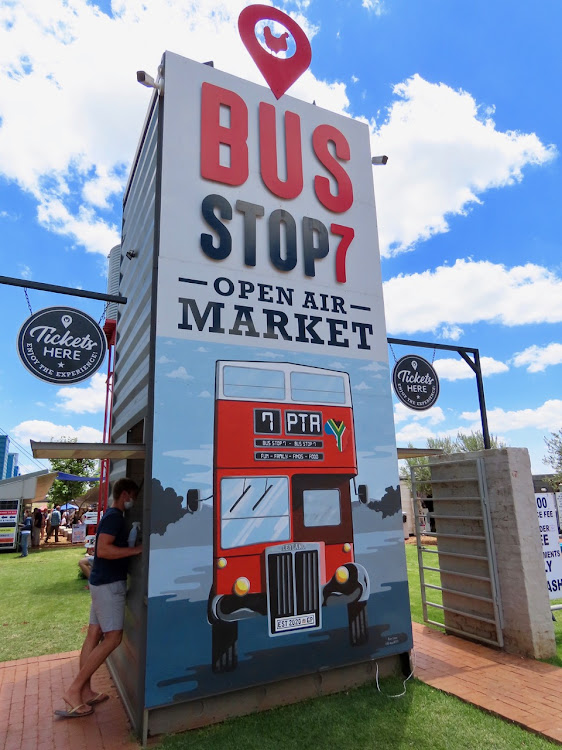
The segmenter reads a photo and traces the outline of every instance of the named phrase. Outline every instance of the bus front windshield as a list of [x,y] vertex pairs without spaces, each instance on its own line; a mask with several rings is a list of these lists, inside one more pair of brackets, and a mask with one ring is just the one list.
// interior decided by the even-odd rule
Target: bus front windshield
[[221,548],[229,549],[261,543],[285,541],[290,539],[289,490],[288,477],[245,476],[247,477],[226,477],[221,479],[220,487],[221,497]]

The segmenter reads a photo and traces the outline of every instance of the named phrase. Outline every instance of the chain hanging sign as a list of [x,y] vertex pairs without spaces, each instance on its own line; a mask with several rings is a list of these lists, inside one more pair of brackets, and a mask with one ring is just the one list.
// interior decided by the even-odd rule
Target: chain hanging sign
[[76,309],[65,307],[51,307],[39,311],[27,319],[19,331],[17,346],[20,359],[28,371],[36,377],[46,382],[60,384],[75,384],[92,376],[99,368],[104,360],[107,347],[105,335],[102,329],[90,316]]
[[392,379],[394,391],[399,400],[409,408],[419,411],[430,409],[436,403],[439,395],[439,380],[436,372],[432,365],[424,359],[416,355],[406,355],[397,361],[394,367]]

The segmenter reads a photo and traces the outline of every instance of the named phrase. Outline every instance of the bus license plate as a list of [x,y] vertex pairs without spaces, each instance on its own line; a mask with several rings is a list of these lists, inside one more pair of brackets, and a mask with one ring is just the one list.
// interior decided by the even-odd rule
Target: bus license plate
[[275,618],[275,632],[286,632],[316,626],[316,613],[292,617],[280,618]]

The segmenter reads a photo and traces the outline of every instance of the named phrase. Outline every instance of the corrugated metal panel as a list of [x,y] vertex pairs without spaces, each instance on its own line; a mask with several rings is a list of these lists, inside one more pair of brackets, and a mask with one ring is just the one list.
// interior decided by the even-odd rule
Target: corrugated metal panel
[[[157,131],[157,109],[155,108],[147,130],[123,211],[123,237],[121,253],[121,278],[119,292],[128,298],[128,303],[120,307],[118,315],[112,437],[114,442],[125,442],[127,431],[136,423],[147,416],[150,332],[150,323],[152,311],[152,279],[154,255],[154,220]],[[135,254],[128,259],[127,253]]]
[[[127,187],[123,209],[122,245],[116,259],[111,258],[119,270],[118,292],[127,298],[127,305],[118,305],[112,428],[112,443],[138,442],[139,426],[149,424],[152,418],[150,378],[153,365],[150,332],[153,318],[154,294],[156,182],[159,102],[154,98]],[[144,706],[144,666],[146,650],[146,588],[148,557],[147,553],[131,561],[123,643],[110,657],[109,665],[135,729],[140,730]],[[112,461],[110,477],[112,483],[128,473],[137,481],[145,479],[144,488],[134,510],[136,520],[142,519],[142,527],[148,530],[150,481],[146,481],[151,465],[151,446],[147,445],[146,461]]]
[[[108,274],[107,293],[113,295],[119,295],[120,277],[121,253],[121,245],[116,245],[110,252],[108,258]],[[106,314],[106,319],[110,319],[117,320],[118,310],[118,306],[115,302],[107,305]]]

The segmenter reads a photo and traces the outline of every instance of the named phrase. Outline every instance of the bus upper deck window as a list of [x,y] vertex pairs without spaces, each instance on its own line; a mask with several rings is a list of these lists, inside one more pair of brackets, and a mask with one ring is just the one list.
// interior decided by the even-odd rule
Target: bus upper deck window
[[258,368],[225,366],[223,370],[223,393],[226,398],[243,398],[254,400],[284,401],[285,395],[284,375],[282,371]]
[[346,398],[344,377],[341,375],[331,375],[316,373],[293,372],[290,377],[291,387],[291,399],[298,402],[332,404],[345,404]]
[[320,489],[316,490],[303,490],[304,527],[331,526],[339,525],[341,517],[340,514],[340,494],[338,489]]

